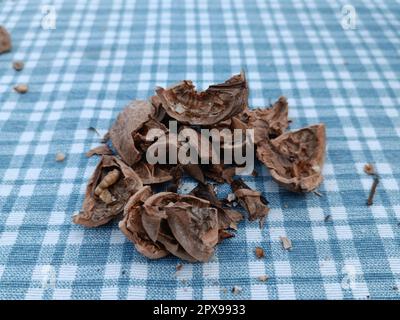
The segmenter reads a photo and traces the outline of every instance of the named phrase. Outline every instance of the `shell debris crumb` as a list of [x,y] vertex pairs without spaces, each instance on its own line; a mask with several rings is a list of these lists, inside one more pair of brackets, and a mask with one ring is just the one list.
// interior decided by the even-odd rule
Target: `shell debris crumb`
[[292,242],[289,238],[281,236],[280,239],[281,242],[284,249],[287,250],[291,250],[292,248]]

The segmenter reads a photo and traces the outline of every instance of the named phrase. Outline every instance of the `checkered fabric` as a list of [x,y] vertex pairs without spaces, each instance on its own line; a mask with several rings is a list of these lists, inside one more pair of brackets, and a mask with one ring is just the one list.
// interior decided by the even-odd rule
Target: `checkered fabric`
[[[315,0],[271,1],[258,0],[204,1],[106,1],[65,0],[51,1],[22,1],[0,0],[0,24],[6,26],[13,38],[13,51],[0,57],[0,298],[7,299],[398,299],[400,295],[400,198],[399,194],[400,124],[399,110],[400,68],[400,2],[379,0],[319,1]],[[249,185],[261,191],[270,202],[271,212],[262,231],[256,222],[241,221],[237,235],[219,245],[214,259],[208,263],[184,263],[181,271],[175,271],[180,259],[172,257],[151,261],[136,252],[133,245],[120,232],[116,222],[99,228],[89,229],[71,223],[71,215],[80,209],[87,181],[99,159],[85,157],[84,152],[99,144],[99,136],[87,128],[93,127],[104,133],[122,108],[132,99],[147,99],[156,85],[166,86],[183,79],[191,79],[200,87],[223,81],[243,68],[246,72],[251,90],[250,101],[251,106],[264,106],[283,95],[288,96],[292,129],[320,122],[326,123],[328,147],[324,172],[325,180],[319,190],[322,196],[293,194],[277,186],[265,168],[258,165],[258,177],[244,177]],[[373,163],[381,177],[373,207],[365,204],[373,179],[362,171],[365,163]],[[356,10],[356,29],[347,29],[341,10],[344,4],[351,4]],[[45,29],[43,24],[46,4],[54,5],[56,13],[56,29]],[[11,90],[16,83],[29,83],[29,92],[22,96]],[[293,241],[293,251],[284,251],[278,239],[285,235]],[[24,70],[17,72],[10,65],[18,58],[26,63]],[[266,258],[257,259],[253,250],[258,246],[264,247]],[[67,158],[62,162],[55,162],[56,152],[64,152]],[[226,185],[218,189],[221,198],[231,191]],[[243,289],[237,294],[231,293],[233,285]],[[270,278],[264,283],[257,278],[266,274]]]

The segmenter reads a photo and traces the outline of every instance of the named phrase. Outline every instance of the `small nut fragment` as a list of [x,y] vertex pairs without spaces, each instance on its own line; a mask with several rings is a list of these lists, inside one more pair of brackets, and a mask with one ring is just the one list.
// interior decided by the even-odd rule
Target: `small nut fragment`
[[13,63],[13,68],[17,71],[21,71],[24,67],[24,62],[19,60],[15,61]]
[[56,156],[55,158],[57,162],[61,162],[64,161],[65,157],[66,157],[64,153],[60,152],[58,152],[57,151]]
[[112,195],[108,189],[104,189],[99,195],[99,197],[103,202],[107,204],[107,205],[112,203],[116,201],[116,198],[112,196]]
[[283,248],[286,250],[291,250],[292,248],[292,244],[291,240],[286,237],[282,237],[281,235],[280,239],[282,243]]
[[24,84],[19,84],[15,86],[14,85],[14,89],[17,93],[24,94],[27,92],[28,92],[28,85]]
[[114,169],[108,173],[96,187],[94,192],[101,200],[107,204],[110,204],[117,200],[116,199],[116,198],[112,196],[112,195],[107,188],[111,186],[117,182],[120,176],[120,173],[118,169]]
[[256,247],[255,249],[255,253],[257,258],[261,258],[265,257],[263,248],[259,247]]
[[266,275],[261,275],[263,276],[259,276],[257,279],[262,282],[264,282],[268,280],[270,278]]

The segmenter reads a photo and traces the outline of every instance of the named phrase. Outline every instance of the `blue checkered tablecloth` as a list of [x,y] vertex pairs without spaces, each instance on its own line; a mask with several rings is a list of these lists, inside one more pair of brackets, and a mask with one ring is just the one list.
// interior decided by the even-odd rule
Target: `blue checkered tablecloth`
[[[304,0],[282,1],[192,1],[106,1],[65,0],[27,1],[0,0],[0,25],[4,25],[12,35],[13,51],[0,56],[0,299],[327,299],[398,299],[400,295],[400,196],[399,192],[400,160],[400,5],[398,1],[364,0],[330,1]],[[71,223],[71,215],[80,209],[87,181],[98,161],[97,157],[86,159],[84,152],[99,144],[99,138],[89,127],[105,132],[124,105],[133,99],[147,99],[157,84],[163,86],[185,79],[192,79],[201,89],[212,83],[223,81],[242,68],[246,70],[251,90],[250,100],[251,106],[265,106],[281,95],[288,96],[292,129],[323,121],[327,127],[328,150],[324,172],[325,180],[319,190],[322,196],[293,194],[278,187],[265,168],[258,166],[259,177],[244,177],[249,185],[263,192],[270,203],[271,211],[264,229],[259,230],[257,222],[241,222],[236,237],[219,244],[215,257],[208,263],[184,264],[180,272],[175,269],[180,260],[171,257],[153,262],[141,256],[119,230],[116,222],[96,229],[88,229]],[[374,163],[381,177],[374,205],[366,207],[366,199],[373,179],[362,171],[365,163]],[[342,5],[351,4],[356,11],[355,29],[343,29]],[[48,4],[55,6],[57,29],[44,29],[42,24]],[[29,83],[29,92],[23,96],[12,91],[16,83]],[[282,249],[279,236],[286,236],[292,240],[293,250],[289,252]],[[12,69],[11,62],[18,59],[25,61],[25,70],[18,72]],[[264,248],[267,257],[258,260],[253,253],[256,245]],[[55,162],[55,154],[60,151],[66,154],[65,162]],[[229,188],[223,186],[218,189],[222,198],[229,192]],[[230,291],[235,285],[243,289],[236,295]],[[268,274],[269,280],[263,283],[257,278]]]

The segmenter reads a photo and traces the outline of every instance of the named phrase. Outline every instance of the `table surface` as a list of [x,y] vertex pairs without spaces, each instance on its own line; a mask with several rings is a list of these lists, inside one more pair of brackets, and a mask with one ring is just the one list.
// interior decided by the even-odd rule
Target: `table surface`
[[[344,19],[340,9],[347,2],[297,1],[82,1],[53,1],[56,14],[56,29],[48,29],[45,2],[1,0],[0,23],[8,29],[13,38],[13,51],[0,57],[0,299],[337,299],[398,299],[400,295],[400,197],[399,193],[400,123],[399,111],[400,67],[400,7],[398,2],[373,0],[351,1],[356,11],[356,20]],[[288,96],[292,129],[320,122],[326,123],[328,146],[324,171],[325,179],[319,190],[322,196],[293,194],[278,187],[265,168],[258,166],[259,177],[244,177],[249,185],[261,191],[269,201],[272,210],[262,231],[255,222],[241,222],[236,237],[219,244],[215,257],[208,263],[184,264],[178,273],[175,266],[181,261],[173,257],[151,261],[138,254],[131,243],[120,233],[116,222],[94,229],[87,229],[71,223],[71,215],[80,210],[87,181],[98,161],[97,157],[86,159],[84,152],[99,144],[99,138],[89,127],[105,132],[121,109],[132,99],[147,99],[157,85],[165,86],[183,79],[191,79],[201,88],[224,80],[241,69],[246,70],[251,91],[250,106],[265,106],[282,95]],[[373,179],[362,171],[365,163],[374,163],[381,177],[374,204],[368,208],[366,201]],[[29,83],[29,92],[22,96],[11,90],[16,83]],[[283,251],[279,236],[286,236],[293,241],[293,251]],[[11,68],[11,61],[19,59],[25,61],[25,68],[18,73]],[[264,247],[266,257],[258,260],[253,252],[256,246]],[[55,154],[60,151],[66,154],[65,162],[55,162]],[[230,192],[226,185],[218,189],[221,198]],[[235,286],[241,287],[241,293],[234,295],[230,290]],[[263,283],[257,279],[262,275],[269,275],[269,280]],[[192,181],[185,181],[185,186],[195,185]],[[355,20],[355,29],[348,28]]]

